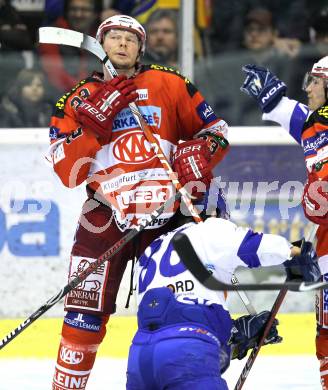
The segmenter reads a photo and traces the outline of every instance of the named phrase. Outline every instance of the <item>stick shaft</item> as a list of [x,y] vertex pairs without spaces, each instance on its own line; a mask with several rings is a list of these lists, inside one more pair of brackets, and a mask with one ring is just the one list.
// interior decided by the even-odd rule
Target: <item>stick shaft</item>
[[[244,367],[235,387],[234,390],[241,390],[251,369],[260,350],[264,343],[265,339],[268,334],[278,312],[288,291],[288,288],[282,288],[279,293],[275,301],[271,310],[271,314],[267,322],[261,338],[258,343],[254,348],[251,353]],[[316,232],[318,228],[318,225],[312,224],[309,232],[306,237],[307,241],[314,242]]]
[[235,386],[234,390],[241,390],[253,365],[258,354],[269,332],[277,314],[281,306],[288,291],[288,290],[284,288],[280,290],[280,291],[272,307],[270,316],[263,331],[263,333],[257,345],[253,349],[247,360],[247,361],[243,369]]
[[[254,315],[258,314],[254,306],[251,302],[248,296],[245,291],[241,290],[237,290],[237,293],[239,297],[240,298],[249,314]],[[232,275],[231,281],[232,285],[237,286],[240,284],[235,274]]]

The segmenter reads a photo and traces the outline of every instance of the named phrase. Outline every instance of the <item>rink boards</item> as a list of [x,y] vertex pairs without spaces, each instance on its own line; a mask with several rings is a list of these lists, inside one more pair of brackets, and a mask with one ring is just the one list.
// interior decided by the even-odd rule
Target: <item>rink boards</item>
[[[47,165],[44,157],[48,147],[48,129],[43,129],[1,129],[0,146],[0,174],[3,182],[0,191],[0,256],[1,260],[0,299],[7,304],[0,304],[0,318],[14,318],[27,316],[60,290],[66,284],[70,250],[81,206],[85,198],[85,190],[83,185],[73,189],[66,189],[53,173],[51,166]],[[226,190],[232,211],[233,220],[243,225],[248,224],[256,229],[271,233],[281,233],[291,240],[297,239],[306,233],[307,223],[299,203],[302,184],[304,180],[304,166],[302,152],[282,129],[275,127],[245,128],[230,128],[231,151],[219,166],[215,173],[226,184]],[[135,313],[133,303],[128,311],[124,309],[129,287],[129,281],[127,277],[121,285],[117,315],[129,315]],[[313,300],[303,297],[289,301],[290,307],[284,307],[282,311],[310,311],[313,307]],[[62,304],[58,304],[47,313],[50,317],[60,317],[63,312]],[[270,305],[266,294],[261,293],[258,297],[264,301],[258,306],[259,310]],[[292,201],[287,200],[294,184],[296,194]],[[242,311],[238,306],[232,305],[233,311]]]
[[[72,190],[65,188],[53,174],[43,157],[47,150],[48,138],[46,129],[33,130],[2,130],[0,141],[0,172],[3,182],[0,192],[0,247],[1,265],[0,288],[0,338],[20,324],[19,318],[26,318],[62,288],[66,283],[68,260],[75,227],[85,195],[84,185]],[[258,200],[248,206],[243,204],[233,210],[232,216],[239,224],[249,224],[255,228],[266,232],[283,234],[290,239],[296,239],[306,231],[307,223],[299,206],[285,201],[284,186],[286,182],[296,180],[303,181],[304,167],[300,150],[277,128],[231,129],[231,152],[216,171],[216,176],[229,183],[229,199],[233,207],[236,200],[234,189],[238,188],[237,198],[243,190],[246,199]],[[7,346],[0,354],[0,358],[55,358],[62,320],[42,317]],[[281,314],[281,332],[286,341],[280,346],[274,346],[264,349],[264,353],[275,354],[314,354],[315,327],[313,314],[295,314]],[[118,316],[112,318],[109,331],[99,353],[103,356],[125,357],[136,325],[135,317],[118,317],[135,314],[135,306],[132,298],[129,310],[124,309],[129,284],[128,269],[120,290],[118,302]],[[289,293],[281,312],[296,311],[311,312],[314,305],[312,295]],[[277,293],[261,293],[251,296],[257,310],[269,309]],[[272,190],[265,199],[257,188],[259,182],[273,183]],[[61,302],[52,308],[45,316],[60,318],[63,314],[63,306]],[[244,312],[238,297],[233,297],[230,306],[233,312]],[[289,214],[282,220],[281,212]]]
[[[13,358],[55,358],[56,356],[60,335],[62,319],[39,319],[2,350],[0,352],[0,359]],[[278,328],[280,334],[284,339],[282,343],[278,345],[271,345],[263,348],[261,353],[268,355],[314,355],[315,319],[313,313],[295,313],[291,314],[279,314],[278,317],[280,324]],[[113,316],[110,321],[105,340],[101,346],[99,352],[99,356],[117,358],[126,358],[131,340],[136,329],[136,318],[133,316],[125,317]],[[8,320],[0,320],[0,338],[8,333],[20,323],[20,319],[12,319]]]

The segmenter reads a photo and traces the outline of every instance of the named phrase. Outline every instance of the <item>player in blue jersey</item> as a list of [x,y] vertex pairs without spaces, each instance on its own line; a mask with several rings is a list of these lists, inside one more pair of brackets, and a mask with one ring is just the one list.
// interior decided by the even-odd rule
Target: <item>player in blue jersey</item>
[[[182,232],[187,235],[202,262],[224,283],[230,283],[231,277],[237,267],[241,266],[251,268],[282,264],[286,266],[301,266],[302,278],[308,281],[316,281],[320,274],[311,243],[305,242],[301,248],[288,242],[284,237],[270,234],[256,233],[249,229],[238,227],[229,220],[221,190],[217,189],[214,185],[197,206],[202,208],[201,215],[205,223],[196,224],[191,218],[181,216],[181,224],[178,228],[159,237],[148,247],[138,261],[135,275],[138,306],[138,329],[130,348],[127,372],[127,390],[181,390],[228,389],[225,380],[220,376],[229,366],[231,358],[242,359],[255,344],[270,314],[266,311],[232,320],[227,307],[225,292],[206,289],[186,268],[173,248],[172,239],[177,232]],[[281,341],[277,331],[275,322],[265,343],[276,343]]]
[[[288,131],[295,140],[303,147],[308,176],[304,189],[302,201],[304,212],[307,218],[318,225],[316,250],[323,280],[328,281],[328,150],[328,55],[319,60],[305,76],[302,89],[306,92],[308,99],[308,105],[306,106],[285,96],[287,88],[285,84],[267,69],[253,65],[247,65],[242,68],[247,75],[241,90],[255,98],[263,113],[262,119],[275,121]],[[321,290],[317,292],[316,303],[317,324],[316,353],[320,363],[321,382],[323,390],[328,390],[328,309],[327,302],[328,290]]]

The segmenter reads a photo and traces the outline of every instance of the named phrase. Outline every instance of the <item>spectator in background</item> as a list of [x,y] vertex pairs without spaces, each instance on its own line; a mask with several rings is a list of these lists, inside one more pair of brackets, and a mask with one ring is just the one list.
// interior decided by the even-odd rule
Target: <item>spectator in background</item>
[[0,109],[0,127],[11,127],[15,128],[22,127],[47,127],[49,123],[49,119],[52,111],[52,105],[45,100],[45,79],[43,74],[39,71],[28,69],[23,69],[19,74],[6,95],[2,99]]
[[[100,70],[98,59],[93,55],[83,50],[68,46],[48,44],[41,44],[39,48],[41,65],[50,83],[54,89],[54,93],[57,97],[65,91],[70,89],[89,74],[94,69]],[[101,0],[65,0],[64,7],[64,16],[57,19],[53,26],[70,29],[85,33],[95,37],[96,27],[101,9]]]
[[45,15],[44,24],[47,25],[51,24],[57,20],[55,19],[57,19],[63,15],[64,11],[64,0],[45,0],[45,6],[44,13]]
[[287,69],[285,61],[286,55],[278,51],[274,44],[277,35],[277,31],[272,13],[267,8],[256,8],[249,11],[244,20],[244,29],[242,41],[240,43],[240,50],[228,51],[224,55],[219,55],[209,60],[195,66],[195,80],[206,92],[209,101],[214,110],[220,110],[220,112],[224,112],[230,124],[237,126],[244,125],[255,126],[259,125],[263,126],[263,122],[258,115],[258,108],[255,102],[238,92],[243,79],[240,70],[244,64],[253,63],[267,67],[270,66],[282,79],[287,73]]
[[178,9],[180,5],[180,0],[114,0],[103,0],[103,10],[101,18],[103,20],[114,15],[118,14],[122,14],[129,15],[135,18],[143,25],[145,25],[148,18],[155,10],[160,9],[168,9],[166,8]]
[[11,84],[17,75],[18,72],[25,67],[25,62],[21,52],[23,50],[30,50],[33,48],[33,44],[27,29],[27,27],[22,21],[16,9],[11,6],[9,0],[0,0],[0,66],[1,70],[0,75],[0,94],[3,94]]
[[33,48],[33,44],[31,39],[27,30],[27,26],[23,23],[16,9],[11,6],[9,0],[0,0],[0,39],[1,51],[4,50],[8,51],[13,50],[29,50]]
[[107,19],[112,16],[121,14],[121,12],[113,8],[107,8],[109,9],[105,9],[101,12],[100,19],[101,22]]
[[[239,75],[243,60],[245,65],[245,63],[254,63],[258,65],[267,66],[275,70],[275,74],[279,74],[281,78],[287,71],[285,62],[286,54],[278,49],[275,44],[278,33],[273,15],[269,9],[265,8],[254,8],[245,16],[245,26],[243,36],[243,45],[244,49],[240,54],[238,63]],[[235,124],[246,125],[263,125],[256,116],[258,112],[258,106],[244,95],[239,98],[238,106],[239,105],[238,111],[236,114],[236,120]],[[233,72],[235,82],[239,82],[235,86],[235,94],[237,92],[240,79]]]
[[148,19],[146,24],[147,40],[147,49],[143,61],[145,63],[157,63],[163,65],[177,67],[178,63],[178,38],[177,15],[177,11],[170,9],[158,9],[152,13]]
[[302,45],[298,56],[291,62],[289,80],[287,84],[288,86],[288,95],[292,98],[306,104],[307,100],[306,94],[301,87],[304,76],[312,67],[313,63],[317,62],[324,56],[328,55],[328,5],[320,11],[315,12],[311,18],[309,36],[310,34],[311,43]]
[[243,46],[248,50],[250,55],[256,58],[257,62],[262,62],[276,55],[276,50],[274,43],[277,36],[277,31],[273,19],[273,15],[268,9],[262,8],[255,8],[246,15],[245,22],[245,26],[243,34]]
[[212,13],[210,33],[212,53],[226,52],[226,50],[230,50],[239,49],[243,34],[245,17],[250,10],[255,8],[262,7],[267,8],[272,14],[276,21],[275,27],[278,31],[277,45],[288,47],[298,42],[307,40],[308,16],[307,0],[273,0],[216,0],[212,2]]

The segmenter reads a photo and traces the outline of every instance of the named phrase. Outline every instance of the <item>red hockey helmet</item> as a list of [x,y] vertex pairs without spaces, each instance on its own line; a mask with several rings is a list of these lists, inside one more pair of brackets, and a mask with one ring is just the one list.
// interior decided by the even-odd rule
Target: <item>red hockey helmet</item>
[[327,85],[328,79],[328,56],[321,58],[318,62],[314,63],[314,64],[311,70],[311,71],[306,73],[303,83],[303,90],[307,90],[306,89],[313,80],[315,78],[321,78],[325,80]]
[[141,24],[135,19],[129,16],[125,15],[115,15],[108,18],[101,23],[97,31],[96,38],[101,44],[103,42],[104,34],[108,31],[112,29],[118,29],[127,30],[132,32],[136,34],[140,40],[141,43],[140,54],[143,55],[145,51],[146,38],[146,34],[145,30]]

